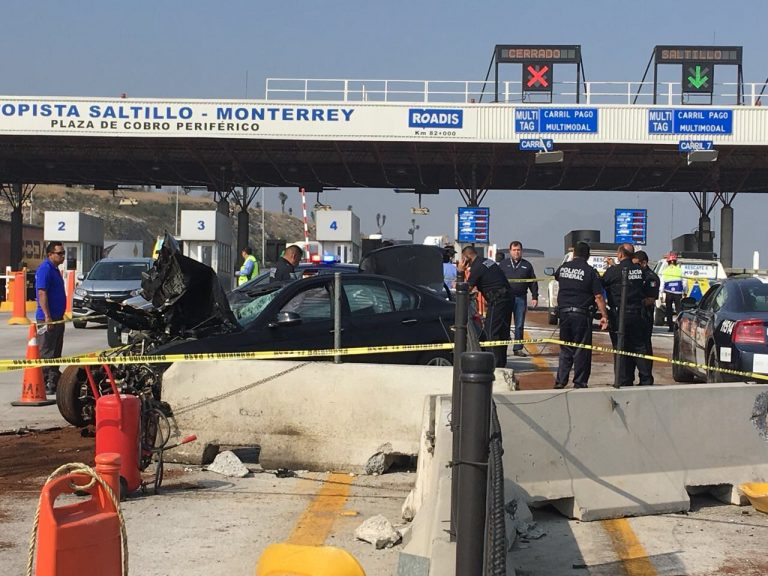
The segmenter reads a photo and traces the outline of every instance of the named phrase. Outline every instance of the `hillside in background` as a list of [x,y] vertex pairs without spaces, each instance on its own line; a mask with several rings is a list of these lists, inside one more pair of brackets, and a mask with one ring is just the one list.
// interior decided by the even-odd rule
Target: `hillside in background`
[[[176,224],[176,193],[162,190],[119,190],[114,192],[72,187],[39,185],[33,190],[31,206],[24,206],[24,224],[44,225],[44,211],[78,211],[103,219],[105,238],[111,240],[143,240],[145,254],[150,255],[156,236],[166,231],[174,233]],[[303,221],[291,215],[266,210],[264,214],[265,237],[269,239],[279,239],[291,241],[302,239],[304,235]],[[262,240],[262,210],[254,202],[249,210],[250,218],[250,243],[260,260]],[[178,195],[179,210],[216,210],[216,205],[209,192],[204,195]],[[5,198],[0,197],[0,220],[10,221],[11,207]],[[230,217],[236,235],[237,229],[237,213],[240,207],[230,204]],[[310,224],[310,237],[314,239],[314,225]]]

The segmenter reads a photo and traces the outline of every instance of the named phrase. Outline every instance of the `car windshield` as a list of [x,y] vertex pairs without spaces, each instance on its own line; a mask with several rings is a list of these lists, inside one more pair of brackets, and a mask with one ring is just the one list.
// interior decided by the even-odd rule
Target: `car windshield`
[[116,281],[141,281],[142,277],[142,272],[148,271],[148,264],[143,262],[126,262],[114,261],[112,262],[103,260],[96,263],[88,275],[88,280],[99,281],[105,281],[109,280]]
[[273,301],[285,286],[281,284],[266,285],[263,290],[248,294],[248,297],[230,298],[230,307],[236,319],[240,325],[244,327],[254,321],[268,305],[269,303]]

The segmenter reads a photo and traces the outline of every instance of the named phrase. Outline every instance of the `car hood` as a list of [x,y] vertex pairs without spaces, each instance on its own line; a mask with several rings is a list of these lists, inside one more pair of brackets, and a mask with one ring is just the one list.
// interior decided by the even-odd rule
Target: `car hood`
[[444,281],[443,272],[443,251],[438,247],[430,245],[412,244],[390,246],[371,251],[362,260],[359,267],[361,272],[385,275],[393,277],[410,284],[425,286],[439,293],[443,288]]
[[152,307],[137,307],[108,302],[106,315],[131,329],[159,331],[169,336],[199,337],[206,335],[232,332],[240,329],[230,307],[224,291],[213,269],[179,253],[174,241],[164,242],[153,268],[143,275],[141,286],[144,299],[151,303]]

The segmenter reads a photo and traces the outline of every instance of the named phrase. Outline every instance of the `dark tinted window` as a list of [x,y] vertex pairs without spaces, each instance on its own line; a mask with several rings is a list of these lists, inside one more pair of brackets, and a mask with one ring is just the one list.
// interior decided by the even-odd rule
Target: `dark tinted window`
[[343,287],[349,306],[352,315],[379,314],[393,312],[392,304],[390,301],[389,294],[383,281],[377,282],[362,282],[361,281],[344,281]]
[[291,300],[282,307],[281,311],[293,312],[298,313],[304,322],[327,320],[332,319],[330,293],[327,285],[315,287],[304,290],[295,295]]

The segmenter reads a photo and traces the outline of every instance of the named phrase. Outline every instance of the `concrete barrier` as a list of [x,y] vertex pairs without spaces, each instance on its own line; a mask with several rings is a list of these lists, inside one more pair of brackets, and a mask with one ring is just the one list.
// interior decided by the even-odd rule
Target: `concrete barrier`
[[[195,433],[199,440],[170,451],[167,457],[182,462],[202,464],[207,458],[206,446],[260,446],[260,462],[267,468],[287,467],[293,469],[363,471],[367,461],[385,443],[390,443],[392,454],[417,455],[422,427],[422,412],[425,396],[450,393],[452,385],[452,367],[447,367],[280,361],[221,361],[208,363],[176,363],[163,376],[163,399],[173,407],[179,434]],[[497,390],[505,390],[512,379],[512,370],[500,370],[497,376]]]
[[688,492],[706,489],[725,502],[747,504],[736,488],[742,482],[768,480],[768,444],[761,437],[751,418],[759,396],[768,393],[768,385],[740,384],[704,384],[696,385],[525,392],[495,395],[503,437],[504,453],[503,461],[508,498],[516,487],[528,502],[549,501],[567,516],[584,520],[684,511],[690,508]]

